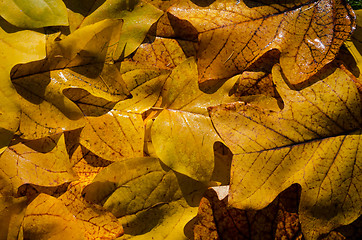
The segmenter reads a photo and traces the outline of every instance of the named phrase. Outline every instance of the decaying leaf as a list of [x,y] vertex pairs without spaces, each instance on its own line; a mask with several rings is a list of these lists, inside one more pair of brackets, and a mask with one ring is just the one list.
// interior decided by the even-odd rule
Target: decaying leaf
[[329,73],[322,74],[317,82],[299,91],[291,89],[285,83],[278,66],[273,69],[273,77],[276,87],[284,102],[284,108],[279,111],[274,111],[240,103],[211,108],[210,113],[212,121],[218,132],[234,154],[231,172],[231,181],[229,203],[233,206],[244,209],[252,208],[261,209],[271,202],[281,190],[285,189],[294,183],[299,183],[302,187],[301,201],[299,210],[303,233],[307,239],[316,239],[321,233],[326,233],[342,224],[348,224],[355,220],[361,213],[361,203],[358,191],[361,187],[361,158],[360,146],[361,111],[360,98],[356,87],[352,80],[340,68],[332,68]]
[[304,81],[317,72],[325,65],[333,60],[343,42],[350,34],[354,27],[354,14],[350,7],[345,5],[345,1],[335,0],[311,1],[294,1],[286,3],[279,1],[232,1],[219,0],[206,7],[200,7],[189,1],[184,1],[180,4],[170,8],[169,13],[180,19],[188,21],[195,27],[198,32],[199,49],[197,54],[199,70],[199,82],[210,81],[220,81],[242,72],[260,57],[272,49],[281,51],[280,62],[284,74],[291,83],[296,84]]
[[215,191],[211,189],[208,190],[201,201],[195,226],[195,239],[238,239],[242,240],[257,239],[297,239],[301,236],[297,210],[298,210],[299,191],[298,187],[294,185],[289,189],[282,193],[272,203],[262,210],[242,210],[234,208],[228,208],[227,203],[227,197],[223,199],[219,199]]

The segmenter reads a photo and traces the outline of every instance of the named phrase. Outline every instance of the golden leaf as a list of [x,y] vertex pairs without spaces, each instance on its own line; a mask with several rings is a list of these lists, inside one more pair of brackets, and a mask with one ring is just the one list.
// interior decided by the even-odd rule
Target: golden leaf
[[275,66],[273,70],[273,77],[276,87],[284,102],[284,108],[279,112],[241,103],[237,103],[210,108],[210,114],[214,125],[224,141],[235,155],[232,164],[229,203],[233,206],[245,209],[251,208],[261,209],[271,202],[281,190],[285,189],[294,183],[299,183],[302,188],[301,201],[299,210],[303,233],[306,239],[316,239],[320,234],[327,233],[338,226],[349,224],[359,216],[361,207],[358,190],[361,186],[359,179],[361,173],[360,168],[362,156],[360,151],[361,113],[360,97],[354,82],[340,68],[333,68],[319,75],[318,81],[300,90],[294,90],[287,86],[282,77],[279,66]]
[[286,4],[282,1],[276,1],[272,3],[268,3],[253,1],[226,1],[219,0],[206,7],[200,7],[188,1],[170,8],[169,13],[182,20],[189,21],[198,31],[199,50],[197,54],[199,70],[199,83],[212,80],[219,81],[228,78],[245,70],[260,57],[271,50],[276,49],[281,52],[280,63],[284,74],[291,83],[296,84],[304,81],[317,72],[325,65],[333,60],[344,40],[348,38],[354,27],[354,14],[350,7],[340,0],[302,1],[293,1]]

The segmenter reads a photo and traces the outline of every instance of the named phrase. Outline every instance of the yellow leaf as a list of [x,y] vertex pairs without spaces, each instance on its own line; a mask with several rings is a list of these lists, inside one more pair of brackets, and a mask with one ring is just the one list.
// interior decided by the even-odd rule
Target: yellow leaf
[[233,206],[245,209],[251,208],[261,209],[271,202],[281,190],[285,189],[295,182],[302,186],[302,192],[299,212],[304,236],[308,239],[315,239],[341,225],[349,224],[359,216],[362,208],[358,191],[362,186],[360,181],[362,152],[360,151],[361,119],[361,109],[359,93],[353,81],[340,68],[332,68],[320,75],[318,81],[300,90],[290,89],[285,83],[280,71],[280,66],[273,67],[273,77],[276,87],[284,102],[284,108],[279,112],[241,103],[237,103],[210,108],[211,119],[219,134],[235,155],[232,163],[229,203]]
[[21,118],[19,130],[23,138],[28,139],[33,139],[42,138],[54,134],[63,132],[67,130],[71,130],[82,127],[84,124],[83,114],[75,104],[63,95],[62,90],[67,86],[59,82],[57,78],[51,78],[49,72],[37,74],[22,78],[14,79],[13,83],[19,95],[18,100],[21,110]]
[[83,183],[77,184],[77,182],[72,182],[68,188],[67,192],[57,199],[63,202],[63,203],[74,217],[79,228],[83,229],[85,238],[89,240],[108,239],[115,239],[123,234],[123,229],[121,223],[109,212],[100,206],[88,202],[81,196],[82,184]]
[[306,1],[293,1],[283,4],[279,2],[261,3],[250,1],[225,1],[219,0],[205,7],[200,7],[188,1],[183,1],[179,4],[170,8],[169,13],[181,20],[178,27],[181,30],[185,20],[190,22],[198,31],[198,37],[199,47],[197,55],[199,70],[199,83],[212,80],[219,81],[228,78],[245,70],[263,55],[271,50],[276,49],[281,52],[280,63],[284,73],[289,81],[294,84],[302,82],[320,70],[325,65],[333,60],[344,40],[348,38],[354,26],[354,14],[351,8],[342,1],[338,0]]
[[20,143],[9,147],[4,151],[0,158],[2,163],[0,166],[0,174],[2,179],[4,179],[11,186],[13,193],[16,193],[19,187],[24,184],[31,184],[43,186],[57,186],[71,181],[75,179],[75,175],[71,168],[72,166],[67,153],[64,140],[64,136],[61,136],[57,144],[50,152],[44,153],[39,152],[30,148],[24,144]]
[[24,1],[8,0],[4,0],[0,2],[0,15],[6,20],[12,24],[18,27],[23,28],[39,28],[48,26],[59,25],[68,25],[67,11],[64,3],[60,0],[32,0]]
[[45,57],[45,35],[41,33],[26,30],[20,31],[16,28],[8,25],[4,20],[0,20],[0,57],[1,61],[0,66],[0,99],[2,99],[0,106],[0,153],[4,151],[6,147],[9,143],[14,133],[17,129],[19,125],[20,109],[17,103],[17,94],[10,80],[10,72],[13,66],[17,64],[41,59]]
[[126,158],[139,157],[143,156],[144,134],[143,120],[140,114],[123,112],[113,110],[106,114],[98,117],[87,117],[86,119],[87,123],[81,133],[80,140],[80,144],[99,156],[110,161],[119,161]]
[[75,66],[91,62],[93,63],[98,62],[111,61],[115,60],[114,55],[118,45],[122,27],[123,21],[119,19],[107,19],[78,29],[63,39],[55,43],[60,48],[62,56],[69,61],[68,66]]
[[151,25],[157,21],[163,12],[150,4],[134,0],[129,1],[115,0],[107,0],[83,21],[81,27],[94,23],[107,18],[112,19],[122,19],[124,22],[122,29],[121,36],[118,43],[118,46],[113,59],[116,60],[121,57],[126,57],[136,50],[138,46],[142,43]]
[[157,156],[168,166],[172,169],[180,173],[184,174],[200,181],[209,181],[214,169],[214,153],[213,144],[217,141],[222,141],[214,130],[210,118],[203,115],[180,111],[168,110],[164,110],[156,119],[153,124],[151,131],[152,142],[155,148]]
[[134,158],[111,164],[100,172],[93,181],[93,183],[87,186],[84,191],[85,199],[93,202],[102,204],[105,208],[114,214],[123,223],[125,234],[121,239],[153,239],[186,239],[184,229],[185,224],[195,216],[198,203],[207,186],[201,183],[179,174],[175,174],[172,170],[161,164],[157,158]]
[[197,69],[194,57],[189,59],[178,65],[167,79],[162,91],[162,100],[161,105],[164,109],[157,117],[151,128],[151,135],[152,141],[156,154],[163,162],[174,170],[200,181],[209,181],[214,170],[214,155],[213,144],[217,141],[222,141],[215,131],[207,114],[207,107],[221,103],[232,102],[235,98],[229,97],[228,93],[236,81],[236,78],[228,80],[219,90],[212,94],[203,93],[198,87],[197,80]]
[[55,198],[45,194],[40,194],[31,202],[27,208],[22,226],[23,226],[23,231],[24,239],[54,240],[85,240],[85,235],[84,231],[71,213],[61,201]]
[[8,196],[4,196],[0,193],[0,223],[1,221],[0,228],[0,240],[17,240],[18,238],[20,227],[22,223],[24,216],[27,203],[27,198],[25,197],[16,198]]

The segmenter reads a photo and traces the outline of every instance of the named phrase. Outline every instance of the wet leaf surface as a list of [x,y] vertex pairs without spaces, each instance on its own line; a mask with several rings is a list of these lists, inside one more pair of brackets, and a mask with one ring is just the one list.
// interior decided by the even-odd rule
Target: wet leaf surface
[[187,1],[170,8],[169,13],[180,19],[188,21],[198,30],[199,49],[197,54],[199,70],[199,82],[210,81],[219,81],[230,77],[245,70],[260,57],[272,49],[281,51],[280,62],[284,73],[289,81],[294,84],[302,82],[318,71],[326,64],[333,60],[340,46],[352,31],[354,17],[350,7],[339,1],[300,1],[283,4],[283,1],[276,1],[270,4],[256,1],[216,1],[205,7],[200,7]]

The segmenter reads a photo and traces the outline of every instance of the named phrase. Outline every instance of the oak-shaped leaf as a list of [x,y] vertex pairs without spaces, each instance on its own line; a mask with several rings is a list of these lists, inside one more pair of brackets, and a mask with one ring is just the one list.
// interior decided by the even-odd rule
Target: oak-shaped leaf
[[183,175],[174,172],[163,164],[156,158],[147,157],[145,158],[134,158],[114,163],[105,168],[94,178],[93,182],[85,188],[83,192],[86,200],[100,204],[116,216],[124,226],[125,235],[119,239],[151,239],[152,237],[156,239],[186,239],[184,227],[196,214],[198,203],[203,193],[207,187],[202,183],[191,179]]
[[273,80],[276,85],[277,90],[284,102],[284,108],[279,111],[261,108],[251,104],[237,103],[215,107],[209,109],[213,124],[224,141],[234,154],[231,172],[229,203],[233,206],[243,209],[261,209],[268,205],[277,195],[281,191],[295,183],[301,184],[302,190],[299,211],[303,234],[308,239],[315,239],[341,225],[346,225],[357,219],[361,212],[361,196],[359,190],[361,186],[361,110],[360,97],[355,84],[349,76],[341,69],[333,67],[325,68],[325,72],[319,75],[316,82],[299,90],[291,89],[286,83],[281,73],[281,68],[277,64],[273,69]]
[[284,73],[289,81],[294,84],[302,82],[319,71],[325,65],[333,60],[344,40],[348,38],[354,27],[354,14],[351,8],[343,1],[338,0],[302,1],[293,1],[286,3],[282,1],[250,1],[218,0],[207,6],[200,7],[190,1],[181,1],[181,3],[170,8],[169,14],[181,20],[180,24],[185,24],[184,20],[189,22],[197,29],[199,46],[197,55],[199,71],[199,82],[224,80],[245,70],[259,58],[270,50],[276,49],[281,52],[280,63]]
[[151,136],[153,145],[156,153],[163,163],[178,172],[200,181],[209,181],[214,169],[214,151],[213,147],[214,143],[221,140],[214,129],[207,113],[207,107],[222,103],[231,102],[236,99],[232,96],[227,95],[237,79],[231,79],[227,82],[213,94],[204,93],[199,88],[197,82],[197,66],[194,58],[189,58],[175,68],[167,79],[162,91],[161,113],[156,118],[151,129]]

